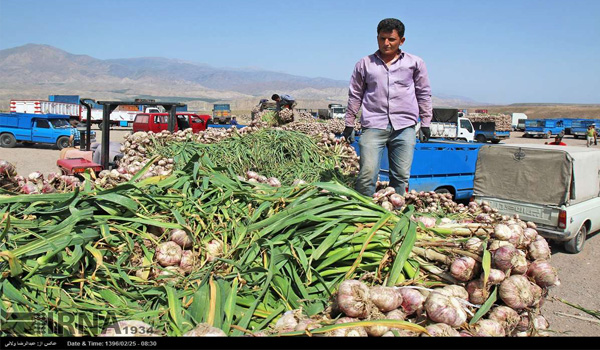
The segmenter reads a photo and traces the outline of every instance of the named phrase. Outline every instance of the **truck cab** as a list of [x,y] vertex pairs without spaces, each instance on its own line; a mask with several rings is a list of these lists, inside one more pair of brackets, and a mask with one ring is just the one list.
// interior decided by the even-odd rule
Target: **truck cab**
[[[431,138],[437,138],[451,140],[461,140],[469,142],[473,142],[475,138],[475,131],[473,125],[469,119],[464,117],[458,117],[455,122],[448,122],[432,121],[430,125]],[[420,122],[417,127],[417,133],[420,128]]]
[[340,104],[338,104],[332,103],[334,104],[329,104],[327,109],[318,109],[317,114],[318,117],[322,119],[344,119],[346,114],[346,107]]
[[231,120],[231,111],[230,104],[214,104],[213,107],[212,114],[213,112],[212,119],[214,123],[225,124],[229,124]]
[[558,135],[563,136],[565,133],[565,127],[564,120],[560,119],[537,119],[533,120],[525,120],[525,131],[522,137],[536,137],[549,138]]
[[18,142],[29,143],[33,143],[54,144],[59,150],[69,146],[69,139],[74,128],[70,125],[68,117],[64,115],[50,114],[9,113],[0,113],[0,147],[13,148]]
[[[138,113],[133,123],[133,132],[141,131],[158,133],[164,130],[168,130],[168,123],[169,113]],[[206,129],[210,115],[201,115],[185,112],[180,112],[176,113],[177,119],[174,131],[182,130],[182,127],[190,127],[195,134]]]
[[587,130],[588,126],[594,124],[597,126],[600,126],[600,120],[588,119],[576,119],[578,120],[574,120],[571,126],[571,134],[575,137],[573,138],[578,138],[580,137],[585,139],[586,138]]

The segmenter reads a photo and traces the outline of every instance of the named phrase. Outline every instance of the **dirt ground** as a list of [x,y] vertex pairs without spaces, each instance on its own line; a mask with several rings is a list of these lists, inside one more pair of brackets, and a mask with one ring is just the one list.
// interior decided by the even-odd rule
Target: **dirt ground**
[[[571,303],[577,304],[589,310],[600,310],[600,299],[595,293],[600,290],[600,237],[597,233],[588,238],[583,252],[575,255],[566,253],[561,244],[551,243],[553,255],[551,260],[552,264],[558,271],[561,284],[551,290],[547,299],[542,308],[542,313],[549,321],[553,336],[600,336],[600,320],[593,317],[577,309],[567,305],[556,299],[563,299]],[[46,175],[51,172],[58,172],[56,165],[60,152],[51,146],[25,146],[19,145],[13,149],[0,148],[0,158],[13,163],[16,167],[19,174],[25,176],[34,171],[40,171]],[[525,143],[542,144],[553,139],[523,138],[521,132],[513,132],[510,139],[502,142],[507,144],[516,143]],[[111,132],[111,141],[123,142],[123,138],[131,129],[115,128]],[[563,140],[568,146],[580,146],[585,147],[585,139],[575,139],[571,136],[566,136]],[[94,129],[97,133],[96,139],[101,140],[101,131]]]

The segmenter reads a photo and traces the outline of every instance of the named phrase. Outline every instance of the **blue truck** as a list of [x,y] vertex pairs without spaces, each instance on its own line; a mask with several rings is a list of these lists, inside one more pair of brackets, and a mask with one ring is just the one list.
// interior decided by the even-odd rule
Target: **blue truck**
[[496,144],[503,140],[510,138],[510,130],[498,130],[495,121],[483,122],[477,122],[471,121],[473,125],[475,132],[475,140],[480,143],[486,143],[488,140],[493,143]]
[[565,132],[565,123],[563,119],[533,119],[525,121],[525,131],[522,137],[538,137],[547,138],[558,135],[564,136]]
[[55,145],[59,150],[69,146],[69,138],[73,128],[69,122],[68,116],[55,114],[40,114],[18,113],[0,113],[0,146],[6,148],[12,148],[19,142],[26,144],[36,143],[51,144]]
[[[473,193],[474,179],[477,158],[479,150],[484,144],[461,142],[439,141],[422,143],[417,141],[414,152],[408,190],[423,191],[434,191],[438,193],[451,193],[455,201],[466,200],[470,199]],[[379,176],[381,181],[389,181],[389,165],[387,149],[384,150],[381,162]],[[360,156],[358,141],[359,137],[356,137],[356,141],[351,144]]]
[[600,127],[600,119],[580,119],[573,121],[573,122],[571,126],[571,135],[573,135],[575,139],[576,138],[580,138],[580,137],[585,139],[586,137],[588,126],[594,124],[597,128]]

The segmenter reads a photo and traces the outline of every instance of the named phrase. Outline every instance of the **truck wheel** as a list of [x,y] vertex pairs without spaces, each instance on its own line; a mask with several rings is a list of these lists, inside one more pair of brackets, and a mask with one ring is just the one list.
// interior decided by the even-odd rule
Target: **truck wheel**
[[5,133],[1,135],[0,136],[0,146],[6,148],[12,148],[16,145],[16,141],[15,136],[9,133]]
[[587,229],[585,225],[586,224],[583,224],[575,236],[564,244],[565,250],[570,253],[574,254],[578,253],[582,251],[584,246],[587,234]]
[[69,146],[69,137],[65,136],[62,136],[57,139],[56,144],[57,148],[60,150]]
[[485,136],[480,134],[476,136],[476,141],[480,143],[486,143],[487,141]]
[[442,187],[435,190],[435,193],[442,194],[451,194],[454,198],[454,194],[449,189],[445,187]]

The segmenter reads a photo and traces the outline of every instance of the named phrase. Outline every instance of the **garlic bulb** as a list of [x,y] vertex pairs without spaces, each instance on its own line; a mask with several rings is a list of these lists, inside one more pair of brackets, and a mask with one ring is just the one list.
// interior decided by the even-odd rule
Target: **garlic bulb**
[[[338,337],[342,336],[343,337],[367,337],[368,335],[364,327],[356,326],[358,327],[350,327],[346,328],[336,329],[326,334],[329,336]],[[354,322],[360,321],[358,319],[349,317],[342,317],[335,322],[335,324],[340,324]]]
[[539,286],[543,287],[547,287],[556,286],[560,285],[556,271],[547,261],[543,260],[535,260],[530,266],[527,275],[532,277]]
[[438,292],[432,292],[427,298],[424,305],[428,318],[435,322],[444,323],[457,328],[467,321],[467,315],[459,301],[454,297],[450,297]]
[[205,247],[207,252],[207,260],[210,262],[214,261],[215,258],[220,257],[223,255],[223,245],[220,241],[216,240],[211,240],[211,241],[207,243]]
[[437,324],[432,324],[425,327],[429,335],[425,334],[421,336],[428,337],[426,336],[437,337],[459,337],[460,333],[449,325],[444,323],[435,323]]
[[295,311],[293,310],[289,310],[284,313],[277,321],[274,328],[279,331],[282,332],[286,332],[294,330],[295,328],[298,324],[298,320],[295,315]]
[[504,337],[506,334],[505,330],[499,322],[495,320],[487,319],[482,319],[475,323],[472,327],[474,336],[483,337]]
[[524,275],[512,275],[501,283],[499,289],[499,296],[506,305],[517,310],[523,309],[531,305],[536,301],[529,280]]
[[345,315],[350,317],[365,318],[369,315],[370,311],[369,294],[369,288],[362,282],[355,280],[344,280],[339,286],[337,299],[337,303],[340,309]]
[[401,303],[402,308],[406,313],[407,315],[411,315],[417,312],[419,312],[423,309],[423,305],[426,299],[426,297],[416,289],[403,287],[397,289],[397,291],[402,297],[402,305]]
[[549,246],[547,242],[543,237],[538,235],[528,246],[528,253],[530,257],[534,260],[543,259],[549,259],[551,256],[551,251]]
[[466,250],[477,253],[481,253],[483,250],[483,241],[477,237],[473,237],[466,241],[464,245]]
[[511,238],[513,234],[511,230],[508,225],[502,224],[497,224],[494,228],[493,237],[499,240],[507,241]]
[[[490,270],[487,283],[490,285],[494,285],[499,284],[506,278],[506,274],[502,271],[497,269],[490,269]],[[483,272],[480,277],[481,280],[483,280]]]
[[182,256],[182,249],[176,242],[169,241],[158,245],[156,251],[156,259],[160,265],[164,267],[177,265],[180,263]]
[[493,308],[490,312],[488,318],[497,321],[502,325],[507,335],[513,332],[519,323],[521,318],[517,312],[513,309],[507,306],[501,305]]
[[192,272],[197,265],[198,264],[198,260],[196,255],[193,251],[189,250],[184,250],[182,253],[182,257],[179,266],[184,272],[188,273]]
[[450,268],[450,272],[452,276],[460,281],[467,281],[471,280],[478,271],[476,268],[477,261],[471,257],[463,256],[454,260]]
[[469,299],[469,295],[467,290],[463,287],[458,285],[447,285],[442,288],[443,289],[438,289],[439,292],[445,294],[445,295],[454,297],[459,298],[464,300],[468,300]]
[[193,247],[192,246],[193,242],[189,235],[188,236],[187,232],[181,229],[174,229],[169,232],[170,237],[170,240],[176,243],[181,247],[185,249]]
[[398,293],[391,287],[378,286],[370,287],[369,293],[369,297],[371,302],[382,312],[388,312],[392,310],[396,309],[401,306],[402,302],[402,296]]
[[224,337],[228,335],[220,329],[215,327],[210,326],[208,323],[200,323],[193,329],[182,335],[185,337]]
[[405,202],[405,200],[403,196],[396,193],[395,193],[389,196],[389,202],[393,205],[394,209],[398,209],[404,206]]
[[484,288],[483,281],[479,279],[473,280],[468,283],[466,289],[469,294],[469,301],[474,304],[483,304],[486,300],[488,296],[487,289]]

